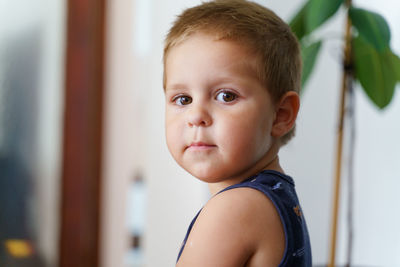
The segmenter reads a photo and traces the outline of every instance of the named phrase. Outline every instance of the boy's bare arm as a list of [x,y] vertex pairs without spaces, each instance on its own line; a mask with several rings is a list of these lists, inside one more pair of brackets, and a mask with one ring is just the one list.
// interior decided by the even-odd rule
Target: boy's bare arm
[[202,266],[214,267],[259,266],[278,266],[283,255],[285,243],[285,238],[281,222],[276,210],[271,201],[260,192],[256,190],[248,188],[239,188],[226,191],[212,198],[206,205],[201,212],[190,234],[180,259],[176,267],[184,267],[188,266],[193,267]]

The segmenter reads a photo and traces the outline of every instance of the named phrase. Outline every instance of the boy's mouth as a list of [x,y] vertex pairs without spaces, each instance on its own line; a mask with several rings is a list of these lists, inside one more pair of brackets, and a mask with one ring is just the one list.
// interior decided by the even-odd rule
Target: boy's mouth
[[192,149],[200,150],[204,149],[208,149],[216,147],[216,145],[210,144],[203,142],[194,142],[190,144],[187,148],[188,150],[189,148]]

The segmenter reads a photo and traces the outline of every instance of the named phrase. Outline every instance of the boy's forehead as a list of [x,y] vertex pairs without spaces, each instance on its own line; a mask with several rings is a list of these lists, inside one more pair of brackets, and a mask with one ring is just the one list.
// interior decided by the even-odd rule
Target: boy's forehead
[[202,34],[204,35],[194,35],[175,47],[171,49],[170,53],[167,58],[165,66],[164,78],[165,86],[169,89],[185,87],[186,81],[195,76],[202,77],[210,83],[228,83],[234,81],[238,81],[251,78],[250,79],[259,81],[256,62],[258,58],[253,54],[249,53],[247,49],[236,42],[229,40],[219,40],[215,39],[211,36]]
[[[190,34],[170,48],[165,58],[164,67],[167,68],[169,59],[179,57],[190,58],[214,56],[217,52],[219,61],[226,68],[234,69],[236,68],[247,69],[250,73],[248,74],[254,74],[257,70],[256,66],[258,65],[259,59],[249,46],[243,42],[236,40],[226,38],[222,38],[218,35],[207,32],[200,31],[195,33]],[[217,62],[209,62],[210,66]],[[182,55],[181,54],[186,52],[186,54]]]

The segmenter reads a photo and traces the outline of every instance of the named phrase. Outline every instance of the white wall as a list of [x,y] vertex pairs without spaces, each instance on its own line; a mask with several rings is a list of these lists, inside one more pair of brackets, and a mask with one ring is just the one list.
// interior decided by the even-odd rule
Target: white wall
[[[129,181],[137,169],[142,171],[147,182],[149,193],[145,242],[146,266],[173,266],[189,222],[208,197],[207,187],[181,170],[169,155],[165,144],[162,81],[162,43],[165,34],[175,16],[184,8],[201,2],[196,0],[164,1],[117,1],[110,1],[108,32],[109,42],[106,111],[105,189],[103,261],[103,267],[123,266],[124,251],[127,247],[125,202]],[[303,97],[296,138],[281,151],[281,160],[286,171],[294,177],[309,227],[315,264],[327,263],[330,229],[330,215],[332,191],[337,109],[340,78],[340,54],[341,42],[334,39],[341,34],[343,26],[343,16],[339,16],[325,27],[322,31],[333,37],[331,42],[325,45]],[[355,173],[355,220],[356,224],[354,258],[355,264],[377,266],[400,266],[400,231],[395,230],[400,221],[397,205],[400,201],[396,190],[400,185],[400,143],[397,139],[400,134],[400,96],[397,91],[393,102],[384,112],[379,112],[370,104],[361,90],[357,90],[357,135]],[[394,0],[375,1],[359,0],[363,7],[371,7],[387,17],[392,28],[393,44],[396,51],[400,53],[399,18],[394,10],[400,10],[399,3]],[[303,1],[299,0],[259,0],[286,20],[292,15]],[[341,208],[338,262],[343,262],[346,247],[344,241],[344,209]],[[345,179],[342,192],[346,192]]]

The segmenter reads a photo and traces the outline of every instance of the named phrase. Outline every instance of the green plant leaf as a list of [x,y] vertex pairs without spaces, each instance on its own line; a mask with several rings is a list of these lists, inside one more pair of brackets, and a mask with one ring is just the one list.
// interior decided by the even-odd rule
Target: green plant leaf
[[305,23],[306,12],[308,8],[308,3],[310,2],[306,2],[303,6],[297,13],[289,23],[289,25],[299,40],[300,40],[307,34],[306,30]]
[[311,32],[322,24],[327,20],[333,15],[335,14],[344,0],[309,0],[306,17],[305,19],[306,25],[306,32]]
[[364,9],[356,8],[350,8],[349,15],[354,26],[358,31],[361,36],[367,41],[373,45],[378,51],[384,51],[387,47],[388,49],[391,36],[389,27],[385,19],[380,15],[374,12],[368,11]]
[[382,109],[388,105],[391,101],[394,93],[395,86],[397,81],[396,64],[400,64],[396,59],[396,57],[390,49],[380,52],[376,49],[360,36],[353,40],[353,55],[355,70],[355,75],[364,90],[372,102],[378,107]]
[[390,57],[393,70],[394,71],[397,78],[397,82],[400,82],[400,60],[399,56],[395,55],[397,54],[391,53],[391,55]]
[[301,83],[303,88],[311,73],[315,64],[317,56],[320,50],[322,42],[321,41],[317,41],[307,46],[303,46],[301,47],[301,51],[303,62],[303,67],[302,78]]

